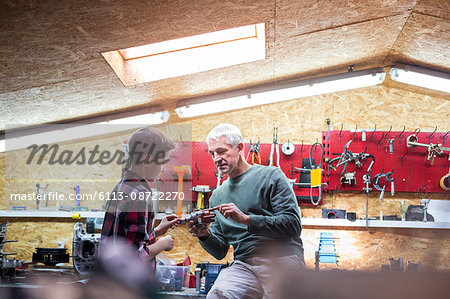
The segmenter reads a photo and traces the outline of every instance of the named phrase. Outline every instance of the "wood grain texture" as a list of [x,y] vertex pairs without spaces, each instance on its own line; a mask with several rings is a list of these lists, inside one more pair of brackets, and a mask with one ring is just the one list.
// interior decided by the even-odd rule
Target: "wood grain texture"
[[399,60],[411,63],[418,64],[422,61],[426,62],[426,65],[431,66],[435,65],[436,68],[449,72],[449,63],[436,63],[440,61],[450,60],[450,55],[448,50],[450,42],[450,23],[448,19],[444,19],[434,16],[425,15],[417,13],[412,13],[392,49],[391,55],[395,57]]
[[[444,0],[352,1],[336,1],[331,5],[329,1],[288,1],[282,0],[246,1],[238,0],[224,1],[208,0],[191,2],[183,0],[159,1],[72,1],[2,1],[0,12],[0,44],[1,84],[0,130],[4,129],[6,124],[21,126],[72,119],[128,109],[161,105],[172,109],[176,102],[182,99],[296,77],[305,77],[343,71],[352,64],[357,67],[380,66],[397,62],[408,62],[448,71],[449,58],[445,50],[448,46],[448,2]],[[102,52],[246,25],[266,22],[267,60],[259,61],[128,87],[124,87],[102,56]]]

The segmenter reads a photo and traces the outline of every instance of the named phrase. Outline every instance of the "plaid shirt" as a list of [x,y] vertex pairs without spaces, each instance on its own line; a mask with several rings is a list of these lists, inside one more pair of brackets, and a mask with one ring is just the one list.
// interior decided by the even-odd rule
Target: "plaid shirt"
[[153,220],[155,216],[153,209],[151,190],[146,181],[134,172],[128,170],[124,175],[124,177],[115,187],[111,193],[106,210],[101,235],[101,246],[119,237],[126,239],[129,246],[134,245],[139,255],[145,254],[147,245],[155,243],[155,235],[153,227]]

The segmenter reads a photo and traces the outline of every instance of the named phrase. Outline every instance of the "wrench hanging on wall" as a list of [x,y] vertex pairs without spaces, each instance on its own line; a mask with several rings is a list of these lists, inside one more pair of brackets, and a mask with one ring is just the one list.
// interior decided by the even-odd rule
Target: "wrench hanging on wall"
[[432,166],[434,162],[434,158],[438,155],[442,155],[444,151],[450,152],[450,148],[446,147],[443,147],[442,144],[435,144],[431,143],[427,144],[421,143],[418,142],[418,138],[415,134],[411,134],[413,135],[408,136],[406,142],[407,148],[411,147],[413,148],[417,146],[418,147],[424,147],[428,149],[427,160],[431,162],[430,163]]

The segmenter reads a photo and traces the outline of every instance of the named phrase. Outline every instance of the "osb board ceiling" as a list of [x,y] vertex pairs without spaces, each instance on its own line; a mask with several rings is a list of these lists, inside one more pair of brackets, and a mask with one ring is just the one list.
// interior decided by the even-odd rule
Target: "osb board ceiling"
[[[0,130],[4,129],[6,124],[30,125],[78,118],[110,112],[160,104],[170,109],[180,99],[295,77],[307,77],[313,74],[325,74],[332,71],[345,70],[346,66],[354,64],[358,68],[373,66],[384,66],[396,62],[409,62],[446,71],[450,70],[450,55],[448,50],[450,42],[450,4],[448,0],[344,1],[309,0],[305,1],[272,0],[188,1],[183,0],[155,1],[132,0],[104,1],[19,1],[7,0],[0,3],[0,100]],[[251,24],[266,22],[267,60],[250,63],[128,87],[124,87],[102,56],[103,52]]]

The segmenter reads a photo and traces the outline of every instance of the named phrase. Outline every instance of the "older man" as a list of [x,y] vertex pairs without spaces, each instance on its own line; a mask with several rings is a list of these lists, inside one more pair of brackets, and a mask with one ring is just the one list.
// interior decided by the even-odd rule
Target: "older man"
[[222,174],[227,174],[229,179],[214,191],[210,199],[210,206],[217,208],[215,219],[208,228],[198,229],[192,222],[188,225],[190,232],[196,234],[202,247],[217,259],[223,259],[226,255],[230,246],[234,248],[234,261],[231,266],[221,271],[214,285],[208,294],[208,298],[273,298],[277,296],[276,271],[288,268],[304,269],[303,248],[300,236],[301,230],[300,215],[295,195],[282,171],[278,168],[259,165],[250,165],[245,161],[243,137],[239,129],[233,125],[227,124],[221,124],[214,128],[209,134],[206,139],[209,151],[215,164]]

